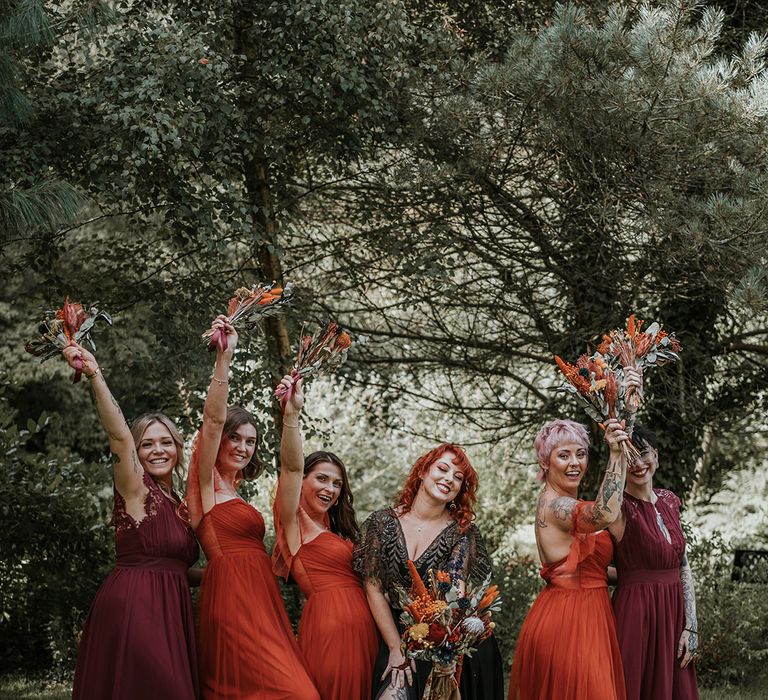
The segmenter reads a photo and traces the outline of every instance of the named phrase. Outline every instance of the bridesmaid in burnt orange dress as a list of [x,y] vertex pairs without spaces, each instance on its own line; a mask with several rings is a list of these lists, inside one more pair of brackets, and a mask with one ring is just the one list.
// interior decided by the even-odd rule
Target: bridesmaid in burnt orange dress
[[[281,470],[274,508],[276,539],[273,555],[274,572],[284,578],[293,577],[307,599],[299,625],[299,643],[307,669],[323,700],[370,700],[373,666],[379,646],[379,636],[359,576],[352,568],[352,549],[359,536],[346,470],[340,459],[330,452],[313,452],[305,460],[298,422],[304,399],[299,381],[285,404],[281,450]],[[291,376],[281,380],[288,390],[291,386]]]
[[219,316],[213,324],[214,330],[223,329],[227,338],[227,350],[219,350],[211,384],[205,403],[203,425],[193,450],[188,482],[187,501],[190,519],[209,561],[201,585],[199,616],[199,650],[201,695],[205,700],[319,700],[319,696],[304,667],[263,542],[265,527],[261,514],[239,496],[236,489],[241,480],[258,472],[256,452],[258,433],[255,420],[244,408],[227,408],[229,366],[237,340],[237,334],[226,317]]
[[[577,500],[578,487],[587,467],[588,437],[586,427],[569,420],[556,420],[543,426],[534,442],[540,467],[539,479],[545,483],[538,502],[535,526],[536,541],[543,565],[541,574],[547,584],[532,606],[523,624],[516,647],[510,681],[509,700],[625,700],[626,696],[622,665],[608,590],[606,568],[611,560],[613,549],[611,537],[605,528],[619,516],[626,473],[626,465],[620,443],[629,439],[618,420],[606,422],[606,439],[611,449],[611,459],[594,503]],[[628,370],[629,378],[633,382],[632,370]]]

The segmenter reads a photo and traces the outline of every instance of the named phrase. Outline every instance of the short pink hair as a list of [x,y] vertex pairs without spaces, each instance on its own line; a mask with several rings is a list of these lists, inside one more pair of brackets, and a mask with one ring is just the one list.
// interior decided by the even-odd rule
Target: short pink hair
[[589,436],[585,426],[572,420],[564,419],[558,419],[547,423],[540,429],[534,441],[534,445],[539,465],[539,471],[536,478],[542,483],[545,479],[545,470],[548,466],[551,454],[557,445],[566,442],[574,442],[580,444],[585,448],[589,448]]

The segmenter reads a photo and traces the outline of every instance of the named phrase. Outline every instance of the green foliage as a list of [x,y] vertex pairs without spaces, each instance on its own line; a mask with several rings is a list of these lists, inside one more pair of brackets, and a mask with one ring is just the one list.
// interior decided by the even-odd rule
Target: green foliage
[[0,673],[56,667],[67,672],[73,667],[76,641],[93,596],[110,564],[112,534],[106,523],[111,502],[111,482],[107,464],[88,464],[62,449],[45,444],[49,420],[43,416],[38,423],[31,419],[26,429],[19,429],[14,423],[14,415],[3,395],[0,405],[0,451],[4,456],[3,464],[4,478],[0,487],[0,507],[5,525],[0,536],[3,554],[0,573],[3,583],[0,599],[0,629],[4,642],[0,659]]
[[697,672],[702,685],[713,686],[725,683],[746,684],[754,679],[756,669],[764,668],[768,657],[768,598],[764,584],[750,584],[731,581],[733,550],[716,532],[709,540],[702,540],[689,547],[689,558],[694,574],[700,635],[700,656],[697,662]]
[[531,557],[514,554],[507,558],[501,559],[497,557],[494,564],[495,581],[499,588],[503,602],[500,613],[494,615],[495,631],[501,650],[504,668],[508,670],[511,666],[515,648],[520,629],[531,606],[543,587],[543,581],[540,576],[538,562]]

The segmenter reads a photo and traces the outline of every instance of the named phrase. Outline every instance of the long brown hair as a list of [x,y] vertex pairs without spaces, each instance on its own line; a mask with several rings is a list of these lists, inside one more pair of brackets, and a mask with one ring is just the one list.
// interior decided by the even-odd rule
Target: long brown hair
[[249,462],[243,469],[242,474],[245,479],[251,479],[257,477],[262,473],[264,466],[258,455],[261,439],[261,435],[258,424],[252,414],[241,406],[228,406],[227,413],[222,432],[222,440],[227,439],[229,435],[242,425],[249,424],[255,428],[256,432],[256,446],[253,454]]
[[402,514],[410,511],[422,482],[422,476],[430,466],[447,452],[453,452],[456,456],[454,463],[462,470],[464,477],[458,494],[453,501],[454,508],[446,505],[452,518],[458,523],[461,532],[465,532],[475,517],[474,508],[476,501],[476,492],[478,485],[478,477],[463,449],[457,445],[450,443],[443,443],[420,457],[415,462],[398,497],[397,506]]
[[168,429],[171,436],[176,447],[177,456],[176,463],[173,470],[177,477],[181,480],[184,470],[185,463],[184,454],[184,444],[183,439],[178,429],[172,420],[164,414],[159,412],[142,414],[134,419],[130,425],[130,429],[134,442],[135,447],[138,452],[140,442],[146,430],[154,423],[159,423]]
[[338,498],[328,511],[331,531],[353,542],[359,541],[360,531],[356,519],[353,503],[353,496],[349,484],[349,480],[345,466],[339,457],[333,453],[326,451],[315,451],[305,457],[303,474],[307,476],[319,463],[328,462],[338,467],[342,476],[342,485],[341,492]]

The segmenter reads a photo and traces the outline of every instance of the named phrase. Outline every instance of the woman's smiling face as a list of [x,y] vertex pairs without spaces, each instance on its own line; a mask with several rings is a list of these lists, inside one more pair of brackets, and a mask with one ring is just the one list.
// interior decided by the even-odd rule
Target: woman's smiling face
[[309,472],[304,476],[302,484],[302,498],[304,506],[312,512],[326,512],[337,503],[342,491],[344,482],[341,469],[334,463],[327,461],[322,461],[314,465]]
[[249,463],[252,458],[256,448],[258,439],[258,430],[249,423],[243,423],[222,437],[217,457],[217,464],[220,470],[227,471],[242,471]]
[[137,452],[140,463],[146,472],[156,479],[162,479],[168,476],[176,465],[178,460],[178,453],[175,441],[167,427],[159,421],[155,421],[146,428],[139,442]]
[[562,442],[555,445],[550,454],[549,465],[546,475],[546,482],[556,488],[568,492],[579,486],[587,467],[588,451],[584,445],[578,442]]
[[464,480],[463,470],[455,463],[456,454],[451,451],[446,451],[427,468],[422,475],[422,482],[420,488],[425,494],[436,500],[448,503],[458,496]]

